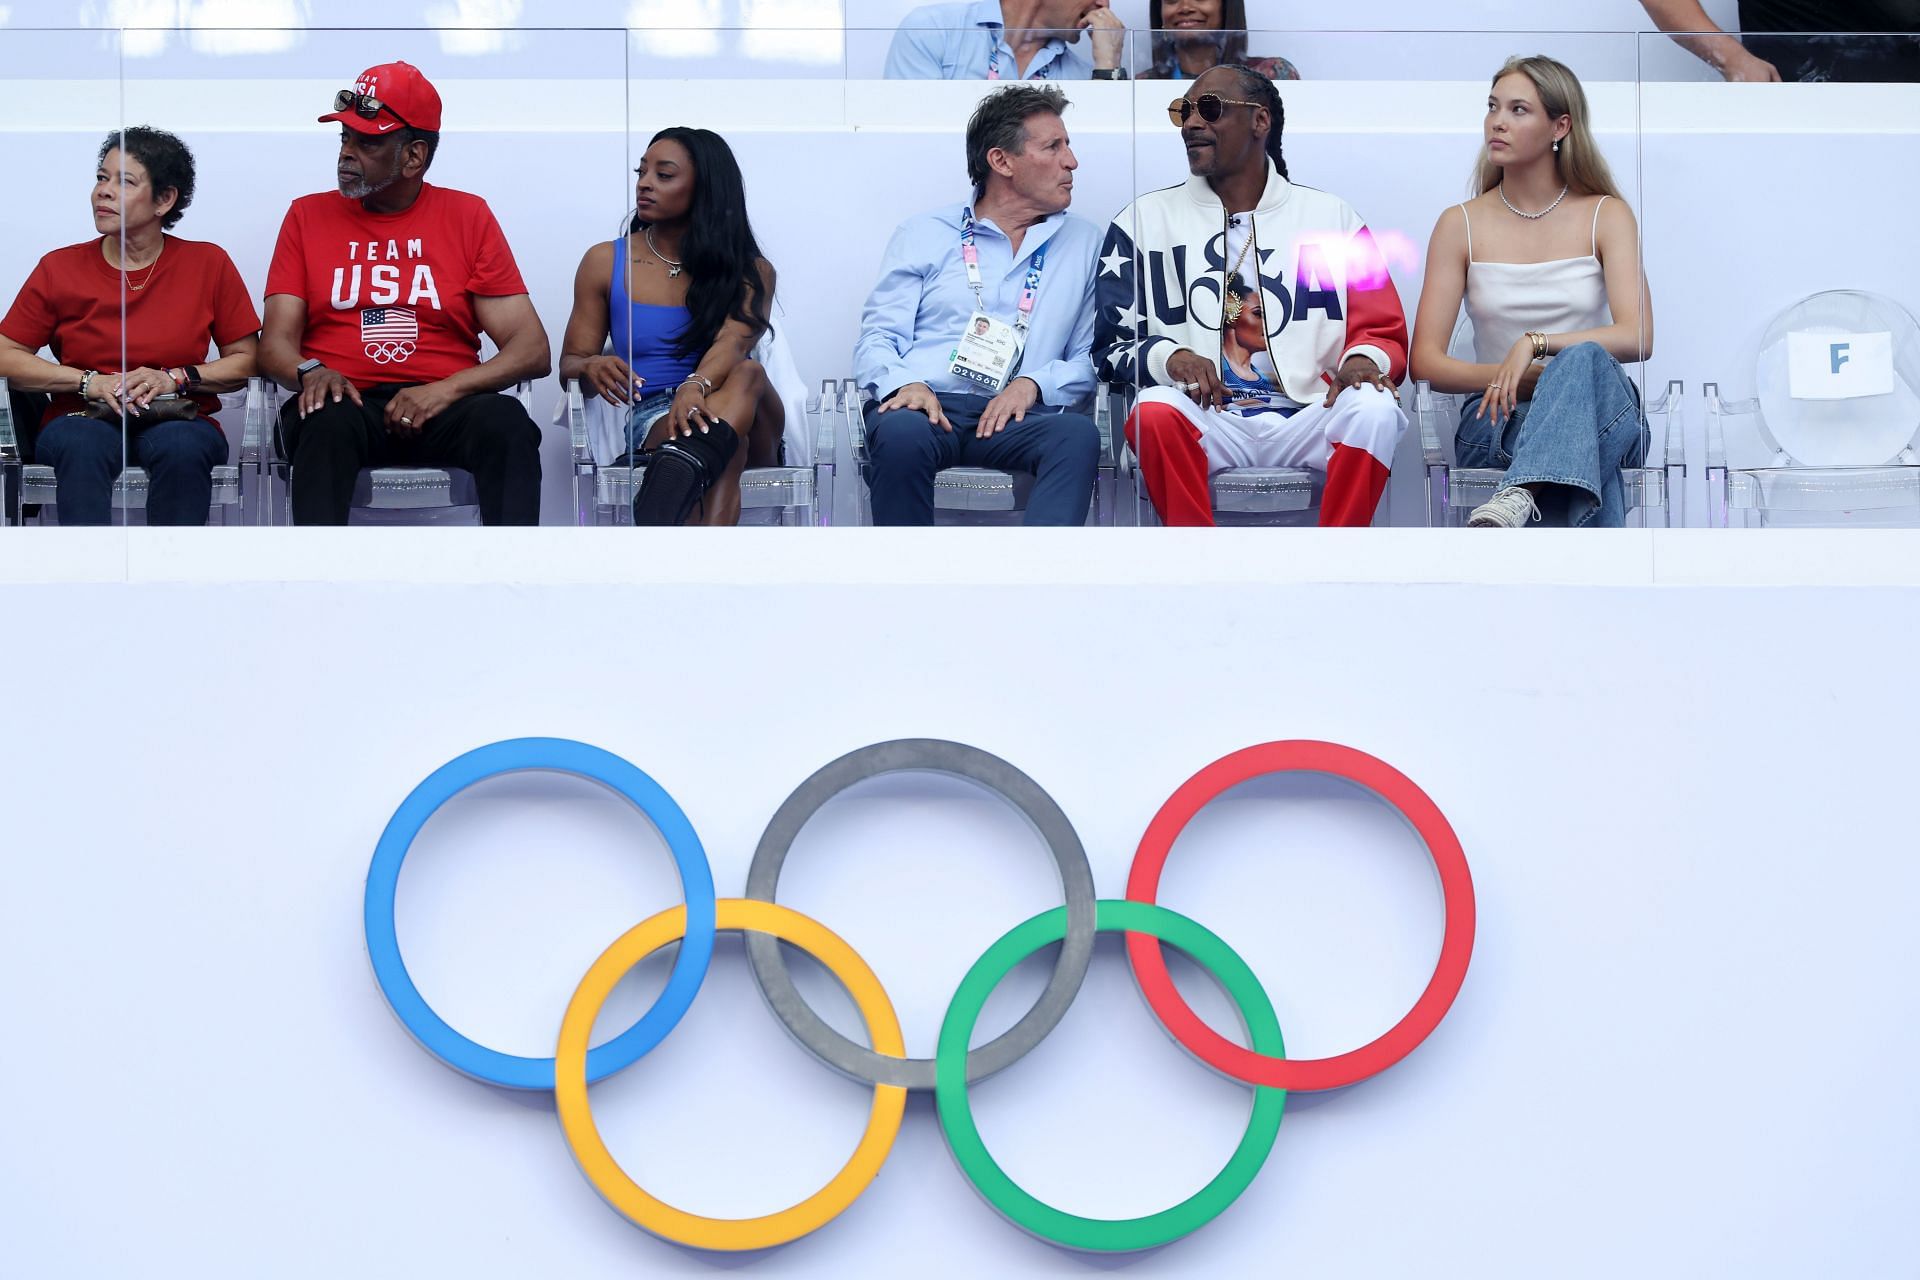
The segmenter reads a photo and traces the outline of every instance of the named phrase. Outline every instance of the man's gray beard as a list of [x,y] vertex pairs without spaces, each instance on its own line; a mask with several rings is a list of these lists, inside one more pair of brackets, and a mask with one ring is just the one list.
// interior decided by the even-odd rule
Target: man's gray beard
[[376,184],[367,182],[364,178],[350,187],[341,187],[342,194],[346,199],[363,200],[371,195],[387,189],[399,181],[400,175],[396,173],[388,178]]

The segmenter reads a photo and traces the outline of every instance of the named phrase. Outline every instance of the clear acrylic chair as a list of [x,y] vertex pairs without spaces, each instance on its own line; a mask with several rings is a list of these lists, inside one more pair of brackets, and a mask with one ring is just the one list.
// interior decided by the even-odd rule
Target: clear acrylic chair
[[1886,296],[1858,291],[1830,291],[1809,296],[1776,315],[1763,334],[1756,360],[1754,397],[1734,402],[1723,398],[1717,381],[1704,383],[1710,522],[1717,527],[1920,527],[1920,329],[1908,308]]
[[[1472,511],[1493,497],[1505,476],[1499,468],[1466,468],[1458,466],[1453,444],[1466,396],[1433,391],[1428,381],[1414,382],[1414,412],[1419,427],[1427,482],[1429,527],[1464,527]],[[1679,527],[1683,522],[1686,466],[1683,433],[1679,418],[1684,402],[1683,382],[1671,380],[1662,396],[1643,407],[1651,437],[1644,464],[1637,468],[1623,468],[1621,473],[1628,525],[1642,527]],[[1449,353],[1455,359],[1476,362],[1472,326],[1463,312],[1450,340]]]
[[[360,470],[350,504],[350,523],[357,525],[443,525],[476,526],[481,523],[476,485],[472,474],[460,468],[386,466]],[[259,465],[267,523],[292,524],[290,496],[291,463],[280,454],[277,429],[279,412],[291,394],[269,379],[255,378],[249,383],[249,397],[257,387],[263,409],[263,433],[270,446],[261,449]],[[511,393],[532,414],[531,383],[520,382]]]
[[[1211,503],[1216,522],[1223,526],[1311,526],[1317,523],[1324,477],[1306,468],[1226,468],[1210,475]],[[1112,434],[1117,516],[1116,523],[1158,527],[1161,523],[1139,474],[1138,458],[1123,432],[1103,426],[1103,443]],[[1131,410],[1132,388],[1102,383],[1101,404],[1107,420],[1124,423]]]
[[[781,465],[746,469],[741,476],[741,524],[791,526],[832,524],[836,463],[836,399],[830,379],[821,398],[807,395],[783,369],[775,385],[782,393],[788,420],[783,440]],[[625,456],[624,412],[596,395],[585,395],[576,381],[562,381],[562,412],[569,430],[577,524],[584,526],[631,525],[633,499],[645,474],[645,465],[633,465]],[[756,349],[755,356],[772,372],[771,350]]]
[[[1016,525],[1021,523],[1034,482],[1033,474],[980,467],[951,467],[937,472],[934,479],[935,524],[940,525]],[[870,491],[866,480],[870,459],[867,451],[865,413],[872,396],[849,378],[842,382],[842,398],[847,407],[845,418],[852,473],[860,478],[856,490],[858,506],[857,523],[872,525]],[[1094,420],[1100,432],[1100,461],[1086,523],[1093,526],[1111,523],[1115,490],[1115,471],[1110,422],[1099,395],[1095,395]]]
[[[222,394],[222,421],[242,420],[242,438],[237,449],[229,435],[229,461],[212,469],[213,488],[208,522],[218,526],[261,522],[262,492],[258,481],[261,457],[270,440],[255,409],[252,387],[245,391]],[[36,508],[35,521],[58,524],[56,474],[50,465],[26,463],[22,460],[7,379],[0,379],[0,471],[3,475],[5,523],[21,524],[25,509]],[[114,482],[111,498],[116,524],[143,524],[149,481],[145,468],[128,465]]]

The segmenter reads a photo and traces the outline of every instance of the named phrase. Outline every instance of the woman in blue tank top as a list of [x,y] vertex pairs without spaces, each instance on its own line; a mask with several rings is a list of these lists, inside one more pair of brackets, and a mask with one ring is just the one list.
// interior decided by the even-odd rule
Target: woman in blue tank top
[[[747,215],[742,174],[727,143],[712,131],[675,126],[655,134],[636,172],[636,213],[625,237],[590,248],[576,273],[574,302],[563,342],[559,376],[579,380],[583,391],[630,410],[626,446],[637,457],[646,456],[650,487],[660,461],[687,462],[702,490],[687,523],[737,524],[743,468],[777,464],[785,409],[750,352],[766,330],[775,284],[775,271],[761,255]],[[636,501],[636,520],[649,523],[649,506]]]

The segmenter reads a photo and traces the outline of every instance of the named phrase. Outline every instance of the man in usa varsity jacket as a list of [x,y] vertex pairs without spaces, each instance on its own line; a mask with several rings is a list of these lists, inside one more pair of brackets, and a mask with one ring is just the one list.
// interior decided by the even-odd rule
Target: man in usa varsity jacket
[[1404,311],[1380,250],[1360,217],[1337,196],[1290,183],[1280,148],[1284,111],[1272,82],[1244,68],[1222,65],[1200,76],[1170,110],[1179,118],[1192,176],[1183,184],[1142,196],[1112,220],[1096,277],[1095,362],[1103,380],[1140,389],[1125,429],[1154,507],[1167,525],[1212,525],[1209,474],[1230,467],[1305,467],[1325,474],[1321,525],[1368,525],[1384,491],[1395,447],[1407,424],[1395,387],[1406,375],[1408,335]]

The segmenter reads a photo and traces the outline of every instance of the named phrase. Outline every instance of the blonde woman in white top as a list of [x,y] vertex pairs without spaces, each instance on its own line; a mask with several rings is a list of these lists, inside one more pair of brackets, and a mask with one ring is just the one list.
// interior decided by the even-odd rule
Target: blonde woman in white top
[[[1621,365],[1648,357],[1654,332],[1651,304],[1641,266],[1637,225],[1594,141],[1585,94],[1571,70],[1547,57],[1511,58],[1493,80],[1474,186],[1478,196],[1443,213],[1431,238],[1412,348],[1412,373],[1441,392],[1468,395],[1456,436],[1456,457],[1462,466],[1504,468],[1503,488],[1469,517],[1471,527],[1521,527],[1532,521],[1579,526],[1620,527],[1626,515],[1619,470],[1643,460],[1648,439],[1636,389]],[[1447,350],[1463,302],[1475,333],[1474,360],[1454,359]]]

